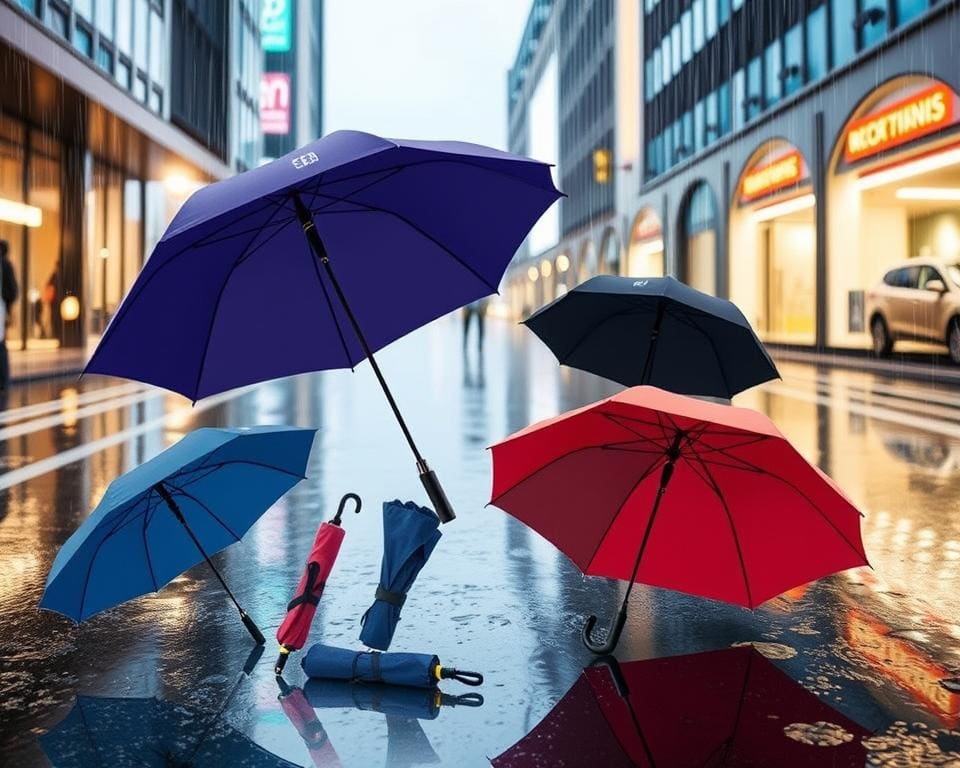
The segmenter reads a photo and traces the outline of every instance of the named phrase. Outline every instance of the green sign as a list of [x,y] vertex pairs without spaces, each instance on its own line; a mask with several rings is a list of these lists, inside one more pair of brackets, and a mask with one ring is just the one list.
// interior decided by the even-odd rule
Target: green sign
[[266,52],[286,52],[291,49],[292,27],[292,8],[294,0],[263,0],[261,19],[261,40],[262,50]]

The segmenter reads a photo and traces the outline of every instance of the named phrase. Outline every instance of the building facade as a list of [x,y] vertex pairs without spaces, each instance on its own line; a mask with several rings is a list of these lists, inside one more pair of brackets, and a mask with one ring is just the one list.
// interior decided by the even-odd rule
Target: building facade
[[264,159],[275,159],[322,135],[322,74],[323,0],[263,0],[261,31],[264,59],[261,87],[261,123]]
[[[916,255],[960,260],[960,109],[956,40],[960,38],[960,8],[954,0],[791,0],[771,4],[757,0],[643,0],[633,33],[638,41],[635,139],[642,148],[630,190],[617,183],[615,227],[621,227],[620,272],[635,275],[673,274],[700,289],[735,300],[765,341],[807,347],[859,350],[870,346],[871,317],[866,316],[866,295],[891,267]],[[596,233],[573,234],[546,252],[525,257],[549,261],[563,257],[580,268],[576,255],[601,246]],[[614,83],[617,109],[632,109],[623,80]],[[510,276],[512,289],[534,275],[518,261]],[[615,154],[612,161],[617,170],[634,162],[629,154]]]
[[[235,0],[233,5],[177,0],[0,0],[0,238],[7,241],[20,289],[20,300],[9,311],[6,345],[14,351],[81,345],[100,334],[179,205],[201,184],[226,176],[245,159],[257,163],[260,144],[258,121],[252,120],[254,154],[245,154],[241,139],[231,146],[231,123],[237,112],[230,99],[233,58],[230,30],[244,11],[251,19],[260,19],[257,0]],[[248,90],[259,78],[259,69],[234,81]],[[257,66],[260,60],[257,36],[249,45]]]

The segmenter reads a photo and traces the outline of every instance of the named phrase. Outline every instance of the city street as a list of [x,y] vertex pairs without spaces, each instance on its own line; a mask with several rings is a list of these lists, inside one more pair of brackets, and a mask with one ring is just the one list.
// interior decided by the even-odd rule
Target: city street
[[[413,465],[367,363],[355,370],[330,372],[268,383],[191,403],[145,385],[95,377],[14,386],[0,421],[0,753],[10,766],[48,765],[42,737],[71,711],[76,696],[156,698],[202,712],[212,740],[228,725],[273,754],[303,766],[314,765],[307,748],[277,702],[273,639],[320,521],[332,517],[342,493],[356,491],[365,502],[361,514],[344,516],[346,539],[313,623],[312,640],[358,648],[359,619],[374,597],[381,552],[380,503],[396,498],[426,502]],[[864,513],[863,538],[873,569],[859,569],[793,590],[752,612],[639,585],[617,656],[629,660],[719,649],[751,642],[787,674],[875,735],[867,742],[870,765],[957,765],[960,760],[960,690],[942,682],[960,676],[960,404],[957,389],[886,379],[877,374],[782,362],[783,380],[746,392],[734,402],[766,412],[803,454],[829,474]],[[482,671],[487,681],[479,690],[444,682],[444,693],[482,692],[483,707],[442,707],[435,719],[419,720],[423,733],[389,729],[384,714],[341,706],[315,710],[333,750],[345,766],[441,764],[480,767],[523,737],[546,715],[593,659],[579,641],[584,616],[612,616],[623,584],[585,577],[553,546],[487,502],[490,488],[489,446],[517,428],[618,391],[614,384],[558,366],[550,352],[522,327],[504,320],[488,319],[485,352],[478,356],[474,336],[463,354],[459,316],[448,316],[386,348],[378,357],[427,459],[438,472],[458,513],[410,594],[391,649],[437,654],[443,664]],[[306,479],[261,518],[242,541],[214,558],[234,591],[269,638],[264,655],[248,678],[241,674],[251,641],[206,565],[197,566],[159,592],[89,619],[82,627],[36,608],[54,555],[114,479],[199,426],[289,424],[319,428]],[[287,667],[286,682],[304,684],[296,655]]]

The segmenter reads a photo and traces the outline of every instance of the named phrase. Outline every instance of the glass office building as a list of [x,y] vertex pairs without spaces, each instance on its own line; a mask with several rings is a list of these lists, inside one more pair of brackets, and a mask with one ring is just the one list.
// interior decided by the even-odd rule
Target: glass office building
[[[12,309],[6,339],[11,351],[82,345],[102,332],[169,220],[188,195],[204,182],[226,176],[245,159],[252,165],[259,161],[259,126],[255,119],[247,119],[257,136],[246,140],[254,151],[245,150],[239,139],[232,148],[229,139],[234,110],[228,107],[228,73],[232,73],[229,30],[243,9],[252,21],[259,18],[259,2],[236,0],[230,5],[183,0],[0,0],[0,237],[8,242],[22,297]],[[259,65],[258,30],[253,23],[252,59]],[[251,69],[240,83],[259,83],[259,69]],[[199,100],[195,83],[207,89]]]
[[[960,70],[955,59],[960,30],[960,2],[948,0],[638,0],[636,102],[627,99],[628,80],[616,69],[613,100],[617,111],[635,109],[639,158],[630,193],[614,197],[614,220],[622,247],[616,255],[621,273],[635,275],[673,274],[702,290],[734,299],[767,342],[843,350],[869,347],[871,317],[865,316],[869,291],[893,265],[918,255],[960,260]],[[578,280],[603,269],[604,238],[572,232],[542,258],[568,255],[578,263]],[[519,260],[511,275],[511,286],[534,280],[528,264]],[[620,175],[635,160],[618,152],[609,162]],[[590,5],[558,0],[552,14],[561,19],[566,6]],[[560,159],[560,178],[574,170]],[[617,30],[615,45],[622,45],[623,30]]]

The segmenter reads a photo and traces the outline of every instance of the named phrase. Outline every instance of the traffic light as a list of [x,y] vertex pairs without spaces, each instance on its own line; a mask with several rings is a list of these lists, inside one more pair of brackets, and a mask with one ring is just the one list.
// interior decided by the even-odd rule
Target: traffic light
[[611,177],[612,165],[612,153],[610,149],[604,148],[596,148],[593,152],[594,176],[595,183],[602,184],[609,183]]

